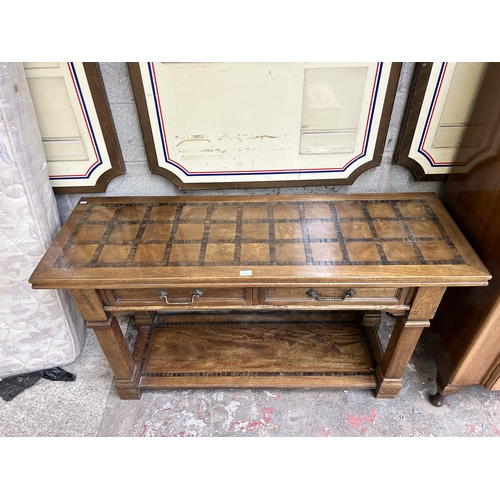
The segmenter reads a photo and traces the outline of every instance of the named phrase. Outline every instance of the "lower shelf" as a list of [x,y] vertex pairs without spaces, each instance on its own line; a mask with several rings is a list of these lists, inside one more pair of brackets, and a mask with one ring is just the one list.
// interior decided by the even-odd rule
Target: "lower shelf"
[[282,312],[284,313],[184,315],[160,316],[162,321],[149,328],[141,328],[134,352],[134,360],[140,367],[139,389],[240,387],[255,388],[262,387],[277,388],[308,388],[312,387],[373,389],[377,386],[374,373],[375,361],[356,313],[308,312]]

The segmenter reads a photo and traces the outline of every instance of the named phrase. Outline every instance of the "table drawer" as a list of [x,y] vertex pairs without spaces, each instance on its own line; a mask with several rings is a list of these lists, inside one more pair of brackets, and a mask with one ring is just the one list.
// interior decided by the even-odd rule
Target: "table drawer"
[[252,292],[251,288],[211,288],[197,287],[196,286],[183,288],[161,287],[155,288],[117,289],[104,291],[108,305],[119,306],[156,306],[164,308],[185,308],[189,309],[198,308],[214,308],[228,306],[252,305]]
[[343,287],[299,287],[295,288],[281,287],[271,287],[261,289],[259,295],[259,303],[263,305],[275,305],[308,306],[314,307],[352,304],[353,305],[371,304],[376,305],[395,305],[404,303],[407,289],[392,287],[385,288],[373,287],[353,287],[345,286]]

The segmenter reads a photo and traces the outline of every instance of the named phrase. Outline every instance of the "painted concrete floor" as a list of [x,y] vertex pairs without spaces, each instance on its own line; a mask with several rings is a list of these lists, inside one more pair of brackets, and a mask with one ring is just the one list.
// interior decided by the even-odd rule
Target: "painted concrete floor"
[[[425,343],[420,341],[405,374],[403,388],[395,399],[376,399],[370,390],[293,390],[255,389],[143,391],[141,400],[122,401],[116,393],[111,372],[92,331],[88,330],[85,349],[79,359],[63,368],[77,376],[75,382],[54,382],[43,379],[8,402],[0,399],[0,437],[295,437],[500,437],[500,392],[490,392],[481,387],[466,388],[458,394],[447,397],[445,407],[435,408],[427,399],[435,390],[435,365],[426,350]],[[122,327],[126,328],[128,342],[132,343],[136,332],[132,319],[122,318]]]

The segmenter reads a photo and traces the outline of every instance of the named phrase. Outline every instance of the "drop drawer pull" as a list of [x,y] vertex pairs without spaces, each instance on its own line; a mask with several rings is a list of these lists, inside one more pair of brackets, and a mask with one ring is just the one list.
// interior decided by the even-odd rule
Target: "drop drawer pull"
[[341,298],[327,297],[320,297],[317,291],[313,289],[309,289],[306,293],[309,297],[313,298],[318,301],[343,301],[347,299],[347,298],[351,298],[357,293],[356,290],[355,290],[351,288],[345,292]]
[[191,301],[189,302],[169,302],[168,299],[167,294],[168,296],[168,291],[162,290],[158,290],[157,294],[160,298],[165,300],[166,304],[173,305],[188,305],[193,303],[195,298],[198,298],[203,295],[204,291],[197,289],[196,289],[191,292]]

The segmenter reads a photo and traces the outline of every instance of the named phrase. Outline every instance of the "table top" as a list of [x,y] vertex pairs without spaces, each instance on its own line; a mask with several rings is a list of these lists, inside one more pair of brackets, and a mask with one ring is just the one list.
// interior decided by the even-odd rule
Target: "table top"
[[402,284],[406,286],[433,285],[486,285],[490,275],[434,193],[393,193],[386,194],[331,195],[217,196],[135,197],[87,197],[81,199],[30,278],[34,288],[100,288],[197,283],[235,286],[297,283],[306,284]]

